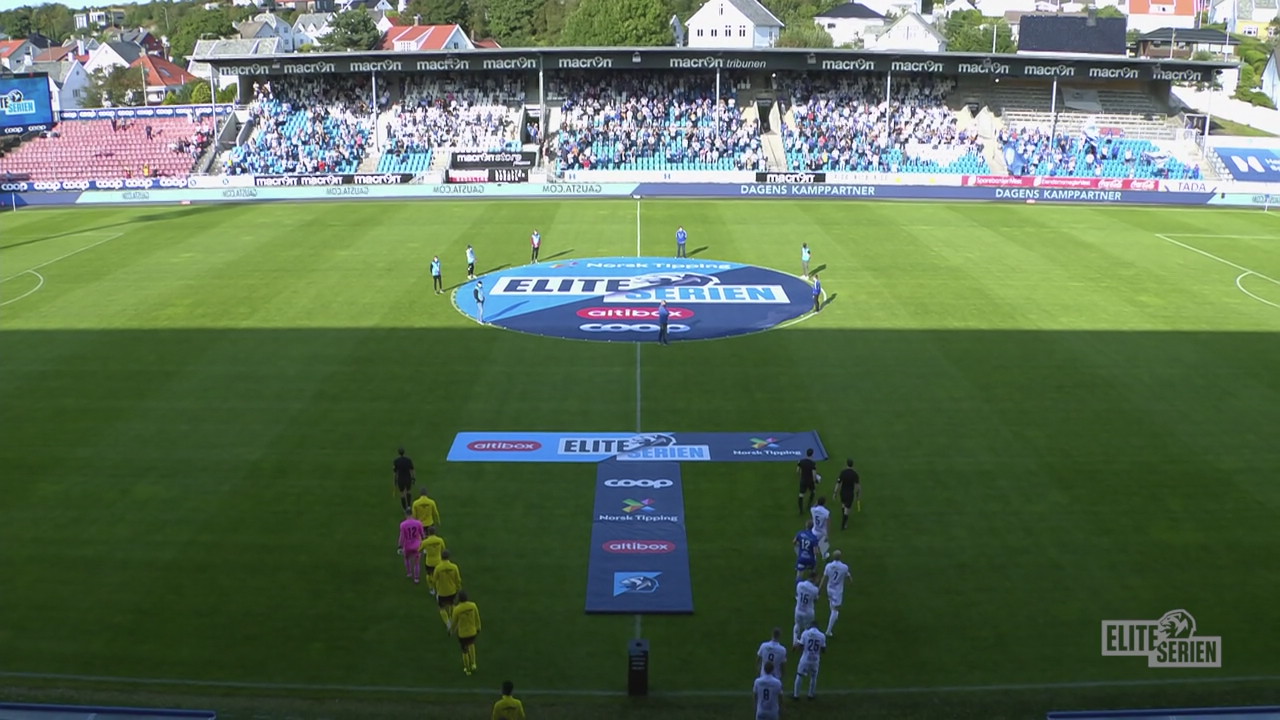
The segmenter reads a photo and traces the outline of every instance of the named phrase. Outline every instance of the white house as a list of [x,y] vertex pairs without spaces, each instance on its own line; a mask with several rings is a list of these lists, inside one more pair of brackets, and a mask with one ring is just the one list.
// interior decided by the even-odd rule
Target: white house
[[1276,106],[1280,108],[1280,66],[1278,66],[1278,60],[1277,53],[1273,51],[1264,69],[1261,79],[1261,92],[1271,99]]
[[415,52],[427,50],[472,50],[476,48],[459,25],[428,25],[392,26],[383,36],[378,49],[402,52]]
[[131,43],[115,41],[103,43],[89,54],[89,58],[84,67],[85,71],[91,75],[98,71],[109,72],[111,68],[116,67],[128,68],[144,53],[143,48],[135,43]]
[[119,8],[89,10],[73,14],[74,27],[78,30],[83,30],[95,27],[116,26],[121,26],[125,23],[126,10]]
[[780,20],[756,0],[708,0],[687,22],[687,45],[694,48],[761,48],[773,46],[784,26]]
[[54,112],[81,108],[90,79],[81,63],[73,59],[56,62],[37,62],[32,65],[33,72],[47,73]]
[[876,11],[859,2],[849,2],[814,17],[815,23],[826,30],[831,36],[835,45],[840,46],[864,41],[869,29],[882,27],[885,22],[885,15]]
[[306,13],[298,16],[295,21],[293,27],[294,40],[299,47],[309,44],[314,45],[331,30],[330,21],[333,16],[333,13]]
[[344,12],[356,10],[363,8],[371,13],[376,12],[388,12],[396,10],[397,5],[387,0],[338,0],[335,4],[335,10],[338,12]]
[[293,52],[297,45],[293,28],[290,24],[280,17],[272,13],[261,13],[248,20],[234,25],[242,39],[253,40],[264,40],[278,37],[280,41],[280,50],[284,52]]
[[934,53],[945,52],[947,47],[946,38],[918,13],[912,12],[901,16],[874,38],[867,38],[866,49],[881,50],[906,51],[926,53]]

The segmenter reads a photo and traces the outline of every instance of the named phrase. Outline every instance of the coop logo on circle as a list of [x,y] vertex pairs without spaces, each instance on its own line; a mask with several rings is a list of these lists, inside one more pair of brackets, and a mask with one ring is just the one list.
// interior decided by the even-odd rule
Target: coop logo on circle
[[[656,333],[660,328],[658,324],[652,323],[627,324],[623,323],[587,323],[580,326],[581,330],[594,333],[615,333],[638,332]],[[688,332],[693,328],[683,324],[668,324],[668,333],[683,333]]]
[[[493,327],[546,336],[603,342],[659,342],[659,309],[665,302],[670,342],[728,337],[769,329],[802,316],[812,310],[812,288],[804,279],[776,270],[738,263],[697,258],[608,257],[579,259],[498,270],[484,276],[483,324],[475,331],[486,332]],[[475,282],[471,280],[455,289],[452,300],[460,312],[480,321],[481,305],[476,302]]]
[[542,444],[537,441],[475,441],[468,443],[467,449],[477,452],[533,452],[542,448]]
[[[591,320],[639,320],[656,321],[658,317],[658,310],[656,306],[642,307],[626,306],[616,307],[591,307],[579,309],[576,313],[578,317]],[[692,309],[668,306],[669,320],[684,320],[694,317],[695,313]]]
[[675,543],[664,540],[610,540],[601,545],[605,552],[616,554],[665,554],[674,552],[676,548]]
[[605,487],[641,487],[658,489],[674,486],[674,482],[668,479],[609,479],[604,482]]

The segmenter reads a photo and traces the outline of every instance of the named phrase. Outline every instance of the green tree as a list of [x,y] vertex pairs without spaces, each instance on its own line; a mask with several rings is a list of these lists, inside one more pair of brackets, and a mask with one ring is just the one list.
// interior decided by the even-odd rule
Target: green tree
[[561,44],[575,46],[648,46],[671,45],[672,35],[667,23],[669,18],[664,0],[582,0],[577,9],[565,21],[564,30],[560,38]]
[[528,46],[534,43],[534,20],[542,4],[542,0],[484,0],[481,6],[486,23],[487,31],[504,46],[513,47]]
[[170,93],[167,97],[171,96],[175,98],[177,104],[189,104],[193,92],[195,87],[204,83],[204,81],[193,81],[182,86],[174,93]]
[[334,17],[331,23],[331,31],[319,40],[319,45],[326,50],[370,50],[377,44],[381,36],[372,17],[364,7],[355,10],[343,12]]
[[841,4],[845,0],[764,0],[763,4],[776,16],[789,26],[801,21],[810,21],[817,15]]
[[470,19],[471,11],[467,0],[412,0],[401,15],[404,18],[412,20],[416,16],[420,16],[423,24],[458,24],[466,26]]
[[1011,27],[1002,19],[984,17],[979,10],[968,10],[950,14],[943,25],[942,33],[947,39],[947,50],[951,52],[967,52],[990,53],[992,49],[993,31],[996,39],[996,53],[1015,53],[1017,48],[1013,40]]
[[231,35],[235,30],[228,15],[216,10],[203,10],[186,15],[180,22],[176,32],[170,38],[170,51],[173,56],[184,60],[190,56],[194,49],[197,41],[207,36],[216,38]]
[[238,88],[235,84],[222,88],[217,92],[217,98],[219,103],[232,103],[237,100]]
[[1113,18],[1124,19],[1128,17],[1125,13],[1114,6],[1109,5],[1101,8],[1096,11],[1096,17],[1101,18]]
[[116,66],[107,71],[96,71],[90,75],[89,84],[85,92],[85,106],[93,108],[111,106],[116,107],[142,105],[144,100],[142,71],[140,67],[128,68]]
[[582,0],[546,0],[540,9],[534,23],[534,33],[542,44],[563,44],[560,40],[567,20],[577,9]]
[[181,104],[177,97],[176,93],[170,92],[165,94],[165,96],[160,105],[176,105]]
[[195,85],[192,89],[189,101],[190,104],[207,104],[211,102],[211,90],[209,84],[201,82]]
[[35,29],[33,21],[33,9],[29,7],[20,7],[4,14],[3,23],[0,27],[6,34],[15,39],[27,38]]
[[782,48],[831,48],[835,45],[832,36],[823,28],[811,20],[807,22],[801,21],[788,25],[780,34],[774,46]]
[[75,31],[73,13],[67,6],[60,3],[52,3],[38,6],[32,14],[32,23],[35,30],[60,43]]

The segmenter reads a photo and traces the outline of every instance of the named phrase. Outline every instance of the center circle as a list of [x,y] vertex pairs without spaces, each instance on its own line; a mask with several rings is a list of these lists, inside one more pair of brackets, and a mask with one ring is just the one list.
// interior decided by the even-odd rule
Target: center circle
[[[668,331],[671,341],[715,339],[761,331],[806,314],[813,306],[812,287],[801,278],[775,270],[739,263],[691,258],[609,257],[548,262],[497,271],[459,286],[453,299],[464,315],[503,328],[549,337],[606,342],[657,342],[659,333],[659,304],[665,300],[669,314]],[[483,318],[474,290],[482,282]]]

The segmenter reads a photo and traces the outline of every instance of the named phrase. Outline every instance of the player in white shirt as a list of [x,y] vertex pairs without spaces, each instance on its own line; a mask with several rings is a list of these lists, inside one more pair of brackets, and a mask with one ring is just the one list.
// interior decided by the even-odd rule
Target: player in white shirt
[[829,556],[828,530],[829,526],[830,512],[826,505],[826,497],[819,497],[816,505],[810,509],[814,533],[818,538],[818,549],[825,561]]
[[782,681],[774,675],[775,669],[772,663],[766,663],[762,674],[758,676],[754,683],[753,691],[756,707],[756,720],[779,720],[781,709],[780,699],[783,691]]
[[811,573],[803,579],[797,582],[796,587],[795,624],[793,630],[793,643],[799,646],[802,632],[814,622],[816,601],[820,591],[813,581],[817,577],[815,573]]
[[840,609],[842,602],[844,586],[850,579],[850,572],[848,566],[841,560],[842,554],[839,549],[832,552],[832,560],[825,566],[822,586],[826,591],[829,600],[830,614],[826,632],[827,637],[834,637],[834,626],[840,614]]
[[780,681],[784,673],[784,667],[787,657],[787,648],[780,643],[781,633],[780,628],[774,628],[771,640],[760,644],[757,654],[759,660],[758,667],[758,675],[764,672],[763,668],[772,664],[774,674]]
[[798,699],[801,686],[801,680],[804,676],[809,678],[808,699],[815,699],[820,659],[826,648],[826,637],[814,622],[802,635],[798,644],[802,651],[793,688],[793,699]]

